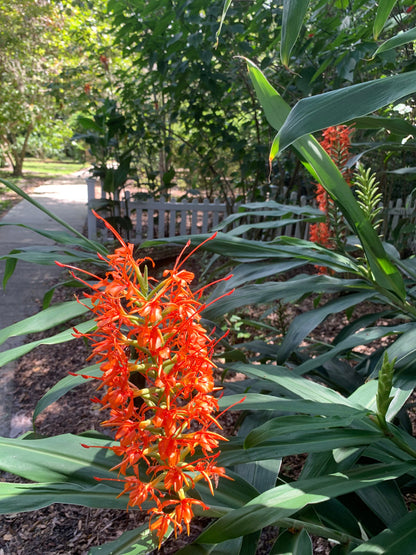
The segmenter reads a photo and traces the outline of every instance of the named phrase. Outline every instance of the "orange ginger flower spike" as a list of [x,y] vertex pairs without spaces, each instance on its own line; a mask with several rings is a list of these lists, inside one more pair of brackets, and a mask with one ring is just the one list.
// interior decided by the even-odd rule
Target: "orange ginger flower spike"
[[[322,136],[321,145],[337,166],[346,181],[350,183],[350,171],[345,167],[349,157],[350,140],[350,136],[353,131],[353,127],[342,125],[332,126],[323,131]],[[311,241],[330,249],[334,248],[334,240],[335,232],[331,225],[329,214],[329,209],[334,203],[320,183],[318,183],[316,189],[316,199],[318,207],[326,216],[326,221],[315,224],[311,224],[309,235]],[[318,272],[322,274],[327,273],[327,268],[323,267],[317,266]]]
[[[213,492],[212,482],[217,483],[219,477],[225,476],[225,469],[216,466],[219,443],[226,439],[209,428],[218,424],[214,416],[218,411],[218,402],[213,394],[217,389],[214,384],[212,355],[218,339],[212,338],[201,324],[200,312],[206,307],[200,300],[204,287],[194,294],[189,287],[195,275],[181,268],[188,256],[182,259],[184,248],[172,269],[164,272],[164,278],[160,283],[147,277],[147,271],[141,272],[141,266],[147,259],[134,259],[133,245],[127,243],[105,222],[122,244],[114,253],[105,258],[109,268],[103,279],[85,272],[97,281],[91,286],[92,292],[84,295],[90,300],[97,325],[96,330],[88,334],[76,333],[92,341],[92,357],[98,357],[101,362],[102,375],[98,378],[99,388],[106,387],[102,400],[93,399],[111,412],[103,425],[114,429],[118,444],[110,449],[121,459],[116,467],[124,484],[123,493],[129,495],[128,506],[140,506],[146,501],[152,501],[154,506],[150,510],[150,530],[155,531],[160,545],[169,526],[173,525],[175,533],[185,527],[188,532],[194,505],[208,508],[187,494],[200,479],[206,481]],[[135,374],[142,374],[144,386],[136,386]],[[198,449],[203,455],[197,461],[188,459]]]

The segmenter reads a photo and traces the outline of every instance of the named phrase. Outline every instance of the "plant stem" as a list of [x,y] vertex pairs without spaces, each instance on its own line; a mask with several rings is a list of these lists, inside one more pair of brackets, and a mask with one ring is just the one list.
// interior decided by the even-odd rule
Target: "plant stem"
[[304,529],[314,535],[337,541],[342,544],[347,544],[351,542],[362,544],[364,540],[328,527],[304,521],[291,518],[285,518],[279,520],[274,523],[275,526],[289,528],[298,529],[296,530]]
[[402,439],[395,434],[393,430],[390,429],[388,423],[384,420],[376,415],[369,415],[370,420],[376,424],[378,428],[382,431],[386,438],[393,442],[395,445],[408,454],[412,457],[416,459],[416,451],[412,448]]

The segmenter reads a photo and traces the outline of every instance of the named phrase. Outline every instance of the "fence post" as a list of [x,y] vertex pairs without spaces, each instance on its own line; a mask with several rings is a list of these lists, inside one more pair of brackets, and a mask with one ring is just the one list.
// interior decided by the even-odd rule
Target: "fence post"
[[97,221],[95,217],[92,212],[92,203],[91,201],[95,200],[95,190],[96,180],[90,177],[86,179],[87,189],[88,193],[87,194],[88,201],[87,206],[88,206],[87,219],[88,239],[93,240],[97,239]]
[[197,227],[198,221],[198,208],[199,202],[197,198],[192,199],[191,218],[191,234],[197,234],[198,232],[198,225]]

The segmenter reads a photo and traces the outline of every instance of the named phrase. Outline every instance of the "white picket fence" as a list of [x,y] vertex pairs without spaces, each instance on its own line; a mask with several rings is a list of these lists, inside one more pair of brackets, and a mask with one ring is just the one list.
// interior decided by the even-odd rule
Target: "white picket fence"
[[[207,199],[201,202],[197,199],[180,202],[163,198],[158,199],[138,200],[131,197],[127,190],[125,196],[120,202],[119,207],[120,211],[117,215],[128,216],[133,227],[128,238],[136,243],[157,238],[171,237],[179,235],[208,233],[225,219],[227,215],[226,205],[218,200],[211,202]],[[389,202],[389,207],[384,212],[384,218],[383,233],[386,240],[391,239],[393,230],[397,227],[402,218],[408,218],[415,228],[414,236],[410,240],[412,250],[416,250],[416,200],[409,197],[404,204],[401,199]],[[305,239],[309,239],[309,226],[300,215],[296,222],[281,227],[276,230],[274,234],[285,235]],[[88,214],[88,236],[91,240],[99,237],[106,241],[109,237],[104,228],[97,228],[97,220],[89,209]],[[87,178],[89,208],[104,198],[101,188],[96,180]],[[314,205],[304,196],[299,197],[296,192],[291,192],[281,201],[285,204],[301,206]],[[258,223],[268,218],[268,210],[264,209],[264,218],[257,216],[252,216],[248,210],[245,214],[245,219],[237,223]],[[287,192],[283,191],[283,197]]]
[[156,238],[177,236],[178,235],[206,233],[219,224],[227,216],[226,206],[217,199],[213,203],[206,199],[201,202],[195,198],[191,202],[184,200],[180,202],[166,200],[163,196],[158,200],[150,199],[143,201],[131,200],[127,193],[126,198],[128,209],[128,214],[133,224],[133,234],[137,243],[145,239],[150,240]]

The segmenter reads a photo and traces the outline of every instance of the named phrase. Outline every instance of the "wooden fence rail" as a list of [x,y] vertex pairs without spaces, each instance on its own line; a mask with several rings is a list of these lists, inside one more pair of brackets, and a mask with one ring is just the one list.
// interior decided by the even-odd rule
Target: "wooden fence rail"
[[[125,196],[117,205],[118,211],[116,215],[128,217],[133,225],[128,239],[138,243],[146,240],[181,235],[207,233],[220,224],[227,216],[226,205],[218,200],[211,202],[207,199],[201,202],[197,199],[190,201],[179,201],[168,200],[163,197],[158,200],[151,199],[143,200],[137,200],[126,191]],[[395,229],[406,221],[407,242],[414,252],[416,251],[416,200],[409,196],[404,204],[401,199],[390,201],[388,208],[383,211],[383,220],[382,232],[385,240],[391,240]],[[88,215],[88,235],[89,239],[95,239],[100,235],[101,239],[105,240],[109,238],[105,229],[97,230],[97,220],[91,212],[92,208],[101,202],[105,202],[101,187],[95,179],[87,179],[89,208]],[[287,235],[304,239],[309,239],[309,225],[300,214],[295,221],[276,229],[274,235]],[[303,196],[299,197],[296,192],[289,193],[284,190],[278,200],[285,204],[295,206],[315,206],[314,202]],[[237,223],[258,223],[270,219],[267,208],[262,216],[253,216],[248,209],[243,218]],[[236,205],[236,212],[240,206]]]

